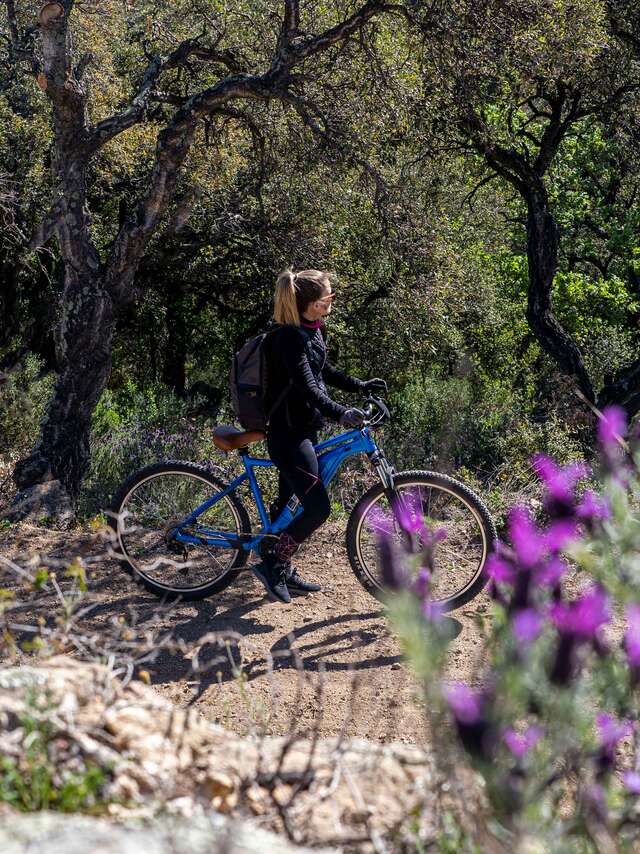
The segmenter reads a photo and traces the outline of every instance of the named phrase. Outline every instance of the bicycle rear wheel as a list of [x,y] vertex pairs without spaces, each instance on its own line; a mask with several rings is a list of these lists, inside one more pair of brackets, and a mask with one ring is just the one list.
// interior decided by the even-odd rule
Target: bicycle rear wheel
[[[146,589],[165,598],[179,598],[192,601],[202,599],[227,587],[248,560],[248,552],[240,547],[207,544],[203,541],[197,544],[178,542],[173,535],[177,526],[205,501],[225,488],[225,484],[203,467],[192,463],[171,461],[142,468],[121,486],[112,502],[109,524],[115,530],[123,568]],[[251,527],[247,511],[234,493],[225,496],[204,512],[189,526],[180,528],[181,532],[197,539],[205,536],[207,530],[230,534],[233,538],[250,536]]]
[[[457,608],[474,598],[486,583],[485,564],[496,538],[495,526],[489,512],[479,497],[463,484],[447,476],[427,471],[408,471],[395,474],[394,481],[399,498],[421,513],[427,527],[431,530],[444,529],[447,535],[435,548],[435,565],[430,586],[430,599],[447,612]],[[388,528],[388,533],[401,549],[406,540],[406,535],[400,528],[381,484],[376,484],[362,496],[352,511],[347,528],[347,551],[352,568],[357,578],[370,593],[377,596],[384,589],[380,571],[378,542],[382,527]]]

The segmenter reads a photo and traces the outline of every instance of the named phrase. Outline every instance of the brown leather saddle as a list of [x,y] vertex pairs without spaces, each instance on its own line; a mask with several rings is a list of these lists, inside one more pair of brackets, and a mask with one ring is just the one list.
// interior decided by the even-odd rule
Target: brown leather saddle
[[263,440],[267,437],[264,432],[255,430],[243,431],[238,429],[231,425],[220,425],[213,430],[213,440],[215,445],[223,451],[230,451],[246,447],[250,444]]

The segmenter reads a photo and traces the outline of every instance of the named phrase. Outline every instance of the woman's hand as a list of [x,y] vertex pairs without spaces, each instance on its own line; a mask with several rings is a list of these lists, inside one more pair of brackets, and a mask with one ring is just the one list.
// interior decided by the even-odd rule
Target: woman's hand
[[365,419],[365,414],[360,409],[354,408],[350,408],[345,410],[340,419],[341,426],[346,427],[353,428],[361,426]]
[[363,390],[364,390],[372,394],[387,394],[388,390],[386,381],[381,378],[373,378],[363,383]]

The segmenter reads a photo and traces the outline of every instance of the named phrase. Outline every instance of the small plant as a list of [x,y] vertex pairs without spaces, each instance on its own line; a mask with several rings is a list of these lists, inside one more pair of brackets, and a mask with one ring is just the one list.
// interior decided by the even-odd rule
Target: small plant
[[57,732],[47,714],[52,711],[46,699],[30,695],[27,709],[19,717],[18,725],[23,733],[18,756],[0,756],[0,800],[21,811],[28,812],[47,809],[64,812],[99,811],[105,804],[103,793],[108,778],[106,772],[72,751],[72,742]]
[[487,669],[477,675],[475,686],[445,681],[446,652],[450,641],[449,622],[429,603],[429,582],[437,563],[438,531],[429,530],[417,508],[396,508],[396,518],[405,533],[405,548],[399,548],[389,523],[381,543],[382,566],[388,588],[396,592],[389,599],[389,611],[408,656],[423,683],[435,744],[447,774],[455,774],[452,756],[462,756],[483,781],[490,814],[485,818],[498,847],[517,849],[528,840],[552,851],[612,851],[632,846],[640,835],[640,770],[638,690],[640,681],[640,525],[638,518],[640,446],[635,436],[625,442],[626,420],[619,409],[606,410],[599,426],[601,457],[597,491],[579,486],[591,472],[582,463],[559,466],[549,458],[538,454],[532,464],[544,488],[543,520],[536,520],[522,505],[512,509],[508,521],[509,543],[500,543],[488,563],[493,610],[491,622],[485,628],[490,657]]

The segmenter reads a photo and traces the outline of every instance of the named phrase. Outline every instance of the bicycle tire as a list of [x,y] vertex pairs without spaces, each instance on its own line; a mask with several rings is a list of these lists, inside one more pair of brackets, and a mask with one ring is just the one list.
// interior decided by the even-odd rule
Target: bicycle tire
[[[444,612],[454,610],[474,599],[487,583],[486,562],[497,538],[496,528],[490,513],[481,498],[474,493],[469,487],[449,476],[429,471],[409,470],[394,474],[394,481],[397,486],[418,484],[437,488],[455,496],[471,509],[477,520],[484,539],[484,555],[477,574],[469,584],[452,596],[437,602]],[[370,594],[379,599],[384,588],[374,580],[361,559],[359,540],[364,517],[377,499],[384,495],[384,488],[379,482],[365,492],[353,508],[348,521],[346,535],[346,549],[352,569],[357,579]]]
[[[155,476],[174,473],[192,475],[214,487],[218,491],[226,488],[226,484],[214,475],[204,466],[189,462],[170,460],[149,465],[139,470],[129,477],[117,490],[108,509],[108,524],[113,530],[120,553],[126,556],[127,552],[123,542],[118,522],[123,504],[136,487]],[[210,584],[191,590],[187,589],[180,591],[166,587],[142,574],[124,557],[119,561],[121,566],[139,586],[167,600],[198,601],[221,591],[231,584],[248,561],[249,552],[243,549],[238,549],[235,557],[227,572]],[[239,523],[239,535],[251,535],[251,523],[245,507],[235,492],[231,492],[227,497],[235,509]]]

